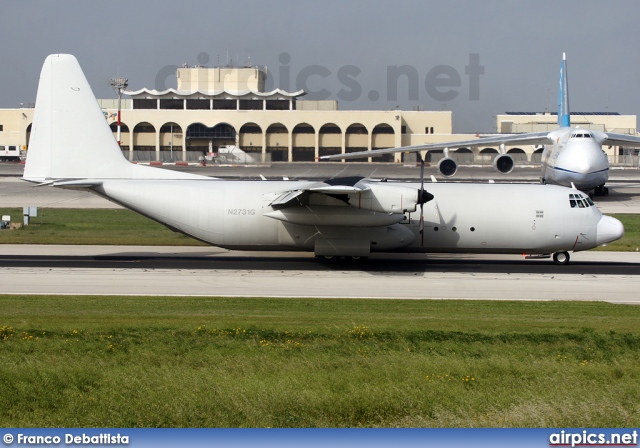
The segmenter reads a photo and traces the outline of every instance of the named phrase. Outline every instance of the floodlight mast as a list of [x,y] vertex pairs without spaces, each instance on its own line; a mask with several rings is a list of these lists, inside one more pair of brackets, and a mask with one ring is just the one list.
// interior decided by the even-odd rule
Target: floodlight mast
[[128,78],[117,77],[119,78],[111,78],[111,85],[118,97],[118,102],[117,125],[117,141],[119,147],[121,144],[121,102],[122,96],[128,86]]

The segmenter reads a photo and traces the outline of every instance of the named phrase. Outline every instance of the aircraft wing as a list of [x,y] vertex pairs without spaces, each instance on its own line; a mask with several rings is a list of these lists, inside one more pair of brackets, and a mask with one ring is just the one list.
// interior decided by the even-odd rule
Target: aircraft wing
[[602,143],[603,145],[614,146],[640,147],[640,137],[624,134],[620,134],[604,132],[607,136],[606,140]]
[[319,193],[329,195],[345,195],[362,192],[366,191],[370,189],[365,183],[359,184],[357,183],[364,178],[358,177],[352,178],[342,178],[338,179],[334,182],[331,180],[311,184],[305,188],[285,191],[278,195],[269,205],[273,207],[281,208],[293,205],[298,205],[296,199],[304,193]]
[[[364,226],[387,225],[380,222],[400,222],[406,212],[415,212],[418,206],[432,200],[433,196],[424,190],[420,189],[414,184],[398,184],[381,181],[374,181],[360,177],[331,178],[322,182],[311,183],[289,190],[279,192],[269,193],[275,195],[269,204],[275,211],[281,211],[285,214],[272,214],[268,216],[288,221],[302,223],[318,222],[316,218],[326,223],[350,222],[349,226]],[[303,215],[308,217],[315,216],[312,220],[301,219]],[[349,205],[360,211],[355,212],[344,205]],[[319,195],[313,200],[309,197],[313,194]],[[328,220],[327,213],[333,217]],[[344,217],[350,217],[354,219],[351,221]],[[341,216],[348,220],[343,222]],[[288,219],[285,215],[291,215]],[[297,216],[292,218],[293,214]]]
[[551,143],[549,133],[545,132],[539,133],[507,134],[482,137],[470,140],[454,141],[421,145],[382,149],[367,151],[352,152],[352,153],[321,156],[320,160],[339,160],[363,157],[374,157],[386,154],[391,154],[401,152],[417,152],[429,150],[440,150],[456,148],[486,146],[505,144],[506,145],[518,144],[537,145],[547,144]]

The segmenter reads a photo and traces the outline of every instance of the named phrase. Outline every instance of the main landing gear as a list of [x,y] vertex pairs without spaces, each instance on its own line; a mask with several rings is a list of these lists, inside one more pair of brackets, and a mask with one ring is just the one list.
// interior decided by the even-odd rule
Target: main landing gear
[[564,251],[560,252],[557,252],[553,254],[553,260],[555,264],[560,265],[564,265],[568,264],[570,260],[570,256],[568,252]]
[[592,194],[590,194],[591,197],[596,196],[607,196],[609,195],[609,191],[608,188],[603,185],[600,185],[594,189]]

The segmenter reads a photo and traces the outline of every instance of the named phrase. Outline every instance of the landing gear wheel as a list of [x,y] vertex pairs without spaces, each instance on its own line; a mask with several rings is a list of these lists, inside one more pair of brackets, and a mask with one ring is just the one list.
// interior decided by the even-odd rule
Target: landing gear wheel
[[605,197],[609,195],[609,191],[608,187],[607,187],[603,185],[596,187],[593,193],[594,193],[595,196],[605,196]]
[[561,251],[563,252],[558,252],[554,253],[553,258],[554,263],[558,265],[565,265],[569,263],[570,257],[569,253],[565,251]]

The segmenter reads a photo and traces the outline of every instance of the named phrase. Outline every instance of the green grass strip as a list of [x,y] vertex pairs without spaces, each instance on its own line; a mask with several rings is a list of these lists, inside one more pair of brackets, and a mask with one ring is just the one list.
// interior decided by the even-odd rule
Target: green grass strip
[[0,426],[9,427],[638,427],[640,421],[640,307],[589,302],[536,302],[361,300],[233,298],[58,296],[4,296],[0,296]]

